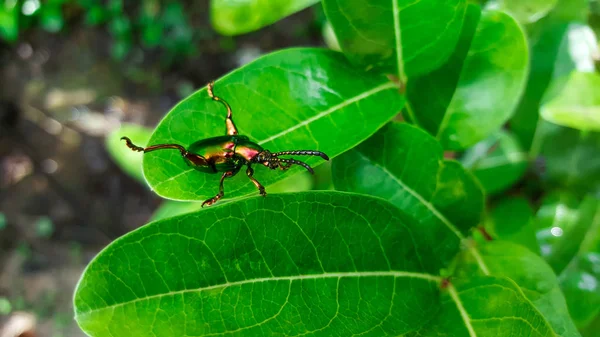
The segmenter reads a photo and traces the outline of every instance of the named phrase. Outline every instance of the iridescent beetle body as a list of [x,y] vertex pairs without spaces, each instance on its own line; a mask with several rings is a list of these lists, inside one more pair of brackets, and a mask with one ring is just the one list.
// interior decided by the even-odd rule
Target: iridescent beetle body
[[143,148],[135,145],[126,137],[121,138],[126,141],[128,147],[135,151],[148,152],[164,149],[174,149],[179,150],[185,162],[191,167],[201,172],[211,174],[222,173],[219,188],[219,193],[214,197],[203,202],[202,206],[213,204],[223,197],[224,193],[223,185],[225,178],[231,177],[238,173],[245,164],[247,166],[246,173],[262,195],[266,195],[265,189],[253,176],[252,164],[261,164],[271,169],[287,170],[293,164],[300,165],[306,168],[310,173],[314,173],[313,169],[304,162],[292,159],[279,158],[283,155],[302,155],[319,156],[326,160],[330,160],[324,152],[309,150],[298,150],[278,152],[273,153],[263,148],[258,144],[250,140],[247,136],[239,135],[232,118],[232,112],[228,103],[213,94],[214,83],[210,82],[208,86],[208,94],[214,100],[219,101],[227,107],[226,128],[226,135],[209,138],[197,141],[191,144],[187,149],[177,144],[160,144]]

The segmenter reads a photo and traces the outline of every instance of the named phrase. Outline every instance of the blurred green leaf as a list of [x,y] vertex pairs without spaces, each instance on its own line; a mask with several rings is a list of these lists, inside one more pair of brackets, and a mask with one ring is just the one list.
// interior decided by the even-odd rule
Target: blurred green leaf
[[137,336],[195,336],[232,333],[247,335],[297,335],[309,333],[315,336],[349,335],[370,332],[376,335],[399,335],[421,328],[438,309],[438,281],[434,267],[424,262],[434,258],[436,242],[420,234],[425,231],[414,220],[383,200],[336,192],[309,192],[242,199],[194,213],[155,222],[134,231],[112,243],[90,263],[77,287],[74,301],[77,321],[85,332],[92,336],[118,335]]
[[409,334],[410,337],[458,336],[462,337],[491,336],[501,337],[534,336],[555,336],[548,322],[524,295],[517,285],[508,278],[490,277],[476,277],[467,279],[456,279],[446,287],[442,295],[442,306],[437,316],[421,330],[414,334]]
[[53,234],[54,230],[54,225],[52,221],[49,217],[45,216],[43,216],[38,219],[35,223],[35,233],[37,237],[45,238],[49,238]]
[[[564,295],[560,291],[558,280],[552,269],[541,257],[524,247],[514,243],[499,241],[492,241],[479,246],[480,255],[488,268],[488,273],[484,273],[478,266],[478,261],[474,259],[472,255],[465,251],[459,255],[456,273],[458,279],[472,278],[476,275],[491,275],[497,277],[508,277],[521,288],[522,292],[544,317],[543,321],[540,325],[550,325],[554,333],[547,336],[581,336],[570,318]],[[507,301],[504,307],[513,307],[513,303]],[[502,326],[502,330],[508,330],[506,326]],[[523,332],[519,330],[519,335],[523,337]],[[485,297],[480,292],[478,296]],[[542,332],[540,336],[546,336]]]
[[577,66],[570,52],[571,46],[579,44],[581,34],[573,34],[574,31],[578,30],[585,18],[580,12],[584,11],[587,6],[587,0],[559,0],[553,10],[543,19],[527,27],[527,33],[529,40],[531,58],[529,64],[530,71],[526,89],[522,97],[515,114],[510,122],[511,129],[516,135],[524,149],[531,150],[533,156],[537,155],[536,143],[532,145],[538,124],[540,104],[550,99],[560,91],[572,70]]
[[5,217],[4,213],[0,212],[0,231],[6,228],[7,223],[6,216]]
[[145,183],[142,170],[142,157],[139,153],[135,152],[128,148],[123,140],[121,140],[121,137],[129,137],[133,143],[143,147],[147,146],[153,130],[140,125],[134,124],[123,123],[120,128],[107,135],[105,143],[108,151],[111,156],[123,171],[135,179],[142,183]]
[[109,14],[105,7],[101,5],[94,5],[86,11],[85,22],[89,25],[93,26],[105,23],[109,18]]
[[522,197],[506,197],[498,202],[491,211],[487,219],[485,228],[496,238],[520,244],[526,247],[531,251],[539,255],[540,251],[536,238],[533,220],[533,210],[526,199]]
[[201,210],[202,202],[184,202],[169,200],[165,200],[154,212],[151,217],[148,221],[151,222],[168,218]]
[[487,3],[487,6],[495,9],[499,9],[509,13],[522,23],[531,23],[539,20],[546,15],[555,7],[559,0],[529,0],[525,1],[515,0],[493,0]]
[[60,5],[51,6],[47,5],[42,8],[40,18],[40,23],[43,29],[53,33],[59,32],[63,28],[64,24],[64,20],[62,12]]
[[480,182],[488,195],[501,192],[509,188],[520,179],[526,171],[529,164],[526,151],[524,152],[514,135],[503,129],[502,129],[467,150],[461,159],[461,163],[467,168],[471,170]]
[[536,214],[535,221],[536,235],[541,254],[546,260],[553,254],[553,247],[560,240],[564,232],[570,231],[577,221],[578,217],[578,209],[580,201],[577,197],[569,192],[561,191],[557,191],[545,195]]
[[333,179],[336,189],[377,196],[387,200],[408,214],[416,218],[424,232],[420,234],[436,242],[437,250],[436,258],[428,263],[442,268],[455,257],[462,239],[468,234],[470,229],[481,221],[483,210],[483,192],[474,178],[456,162],[443,159],[443,151],[439,143],[424,131],[408,124],[392,122],[357,147],[345,153],[333,161]]
[[541,108],[541,116],[548,121],[560,125],[581,130],[600,131],[600,75],[596,73],[579,72],[575,71],[571,75],[565,86],[563,91],[553,99],[545,104]]
[[366,68],[394,75],[404,82],[410,77],[423,74],[439,67],[447,60],[457,43],[465,14],[466,0],[423,0],[419,1],[399,0],[348,0],[344,1],[332,0],[323,0],[323,5],[341,48],[352,62]]
[[0,5],[0,38],[1,38],[10,42],[13,42],[17,39],[19,31],[19,17],[20,5],[18,5],[16,0],[13,5],[9,7],[7,3]]
[[[394,84],[384,77],[359,71],[346,62],[342,54],[330,50],[295,48],[281,51],[264,56],[225,76],[215,84],[215,94],[229,102],[233,110],[233,118],[241,135],[245,135],[272,151],[300,149],[311,149],[323,151],[332,158],[351,148],[371,135],[399,112],[404,101]],[[181,102],[170,111],[157,127],[149,144],[175,143],[187,146],[198,140],[225,134],[225,107],[210,99],[205,87]],[[144,155],[144,174],[151,186],[160,196],[178,200],[203,200],[214,196],[217,192],[220,176],[198,172],[187,166],[177,151],[156,151]],[[225,182],[225,198],[257,193],[256,188],[244,174],[239,174]],[[255,178],[266,187],[283,178],[304,169],[300,167],[293,167],[285,172],[272,171],[255,165]],[[305,160],[310,165],[321,164],[323,159],[310,157]]]
[[544,180],[549,188],[560,187],[569,188],[580,194],[589,192],[596,193],[600,188],[600,133],[577,130],[552,124],[543,120],[538,127],[540,142],[540,155],[545,162],[545,171],[543,175]]
[[211,20],[214,29],[221,34],[226,35],[238,35],[254,31],[271,24],[292,14],[308,7],[318,2],[320,0],[211,0],[210,4]]
[[486,138],[498,130],[512,116],[526,83],[528,64],[528,53],[526,41],[521,29],[514,19],[505,13],[494,11],[480,11],[479,6],[469,5],[458,46],[448,61],[438,70],[410,81],[407,94],[408,102],[407,108],[410,119],[437,137],[446,150],[460,150],[465,149]]

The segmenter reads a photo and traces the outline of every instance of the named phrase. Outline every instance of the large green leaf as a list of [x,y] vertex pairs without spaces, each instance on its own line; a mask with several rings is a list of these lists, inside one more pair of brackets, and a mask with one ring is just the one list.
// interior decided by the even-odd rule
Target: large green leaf
[[225,35],[238,35],[254,31],[271,24],[283,18],[319,2],[319,0],[211,0],[210,4],[211,18],[212,24],[216,31]]
[[443,159],[443,150],[439,143],[424,131],[408,124],[392,122],[366,141],[333,161],[333,178],[336,189],[374,195],[385,199],[416,219],[424,230],[421,235],[435,242],[436,256],[428,263],[439,268],[444,268],[455,256],[459,248],[460,242],[481,219],[483,210],[483,192],[474,178],[456,162]]
[[522,30],[512,17],[500,11],[481,11],[477,5],[469,5],[458,45],[451,57],[442,67],[433,72],[409,81],[407,94],[409,105],[407,109],[410,119],[424,128],[441,141],[445,149],[454,150],[462,150],[484,139],[497,130],[512,116],[526,83],[528,64],[528,53],[526,41]]
[[541,120],[537,132],[540,142],[540,156],[545,162],[545,170],[541,176],[549,188],[565,187],[581,194],[588,192],[594,193],[600,189],[600,132],[582,131],[552,124]]
[[[469,254],[464,252],[458,257],[460,261],[457,265],[456,276],[460,278],[471,278],[475,275],[491,275],[497,277],[508,277],[520,287],[523,293],[543,317],[545,322],[540,325],[550,325],[557,336],[579,336],[577,329],[570,318],[565,299],[560,290],[558,280],[552,269],[541,257],[522,246],[510,242],[494,241],[480,245],[481,256],[488,268],[488,273],[481,272],[477,261]],[[526,334],[520,332],[521,336]]]
[[515,136],[511,133],[502,129],[467,150],[461,159],[461,163],[467,168],[471,170],[478,179],[482,185],[487,194],[492,194],[501,192],[509,188],[521,178],[526,171],[529,163],[527,153],[523,151]]
[[589,131],[600,131],[600,75],[593,72],[582,72],[574,71],[569,78],[563,91],[558,95],[541,107],[541,116],[548,121],[564,126]]
[[402,80],[413,76],[422,74],[437,68],[447,60],[458,40],[464,16],[466,5],[466,0],[422,0],[418,1],[402,0],[323,0],[323,6],[340,45],[345,54],[356,64],[396,76]]
[[536,240],[536,235],[533,218],[533,211],[526,198],[520,197],[506,197],[497,203],[488,215],[486,222],[485,227],[492,236],[504,240],[520,244],[526,247],[534,253],[539,254],[540,249]]
[[[267,55],[227,75],[215,83],[215,94],[228,101],[233,108],[233,118],[240,133],[249,137],[271,151],[314,149],[323,151],[333,157],[353,147],[371,135],[399,112],[404,101],[394,84],[382,76],[364,73],[351,66],[340,52],[312,48],[308,49],[289,49]],[[210,99],[205,89],[201,89],[174,107],[161,122],[156,129],[149,144],[176,143],[186,146],[198,140],[224,134],[226,112],[222,105]],[[219,175],[204,174],[193,170],[186,165],[177,151],[156,151],[144,155],[144,174],[150,185],[160,196],[181,200],[201,200],[214,196],[218,190]],[[243,173],[225,181],[225,198],[256,192],[256,188]],[[286,172],[272,171],[258,165],[255,169],[255,177],[266,187],[282,178],[305,169],[296,166]],[[307,162],[312,165],[323,163],[322,158],[308,157]]]
[[438,315],[422,330],[408,336],[415,337],[436,337],[440,336],[467,337],[489,336],[502,337],[533,336],[537,337],[548,336],[555,336],[548,322],[524,295],[517,285],[511,279],[496,277],[476,277],[465,279],[457,279],[448,285],[442,297],[442,307]]
[[437,310],[439,292],[435,266],[431,265],[437,242],[431,240],[417,222],[383,200],[337,192],[310,192],[243,199],[193,213],[152,223],[126,235],[112,243],[89,264],[77,287],[74,301],[77,321],[85,332],[93,336],[172,336],[237,335],[250,336],[281,335],[346,336],[354,334],[383,335],[400,335],[421,328]]
[[0,4],[0,38],[9,42],[13,42],[17,39],[19,32],[19,13],[21,8],[21,4],[16,1],[11,2],[5,2],[2,4]]

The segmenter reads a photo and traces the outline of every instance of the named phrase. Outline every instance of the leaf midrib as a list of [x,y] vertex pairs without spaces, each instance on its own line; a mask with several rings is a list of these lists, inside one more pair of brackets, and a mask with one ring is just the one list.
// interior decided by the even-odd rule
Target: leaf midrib
[[327,273],[291,276],[270,277],[242,280],[244,281],[228,282],[201,288],[179,290],[137,298],[136,299],[82,312],[77,312],[76,317],[80,318],[84,316],[91,315],[97,312],[105,310],[112,309],[139,302],[167,296],[189,293],[199,292],[249,284],[265,282],[286,281],[291,281],[313,279],[342,278],[347,277],[392,277],[396,278],[400,277],[421,279],[433,282],[440,283],[442,278],[435,275],[425,273],[402,271],[366,271],[362,272],[347,272]]

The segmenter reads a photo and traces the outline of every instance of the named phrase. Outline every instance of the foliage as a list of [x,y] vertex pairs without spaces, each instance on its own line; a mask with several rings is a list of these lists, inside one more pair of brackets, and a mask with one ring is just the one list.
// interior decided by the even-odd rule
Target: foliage
[[[92,336],[312,335],[501,336],[593,336],[600,321],[600,152],[598,121],[600,82],[593,68],[593,51],[581,42],[588,3],[568,0],[522,2],[505,0],[487,1],[484,8],[465,0],[323,1],[328,43],[340,51],[311,48],[291,48],[266,55],[216,80],[215,92],[230,103],[239,131],[271,150],[312,149],[323,151],[333,158],[332,166],[317,166],[317,172],[329,171],[335,191],[315,191],[328,183],[306,178],[298,167],[283,173],[256,168],[256,178],[267,187],[268,197],[262,198],[243,173],[225,182],[226,199],[201,210],[197,204],[216,193],[219,177],[190,170],[176,151],[132,153],[117,138],[137,135],[129,125],[109,136],[107,146],[124,170],[170,201],[153,216],[153,221],[115,241],[90,262],[75,292],[75,315],[81,327]],[[153,131],[141,131],[139,144],[183,143],[224,134],[225,109],[201,88],[174,107]],[[314,2],[309,1],[246,0],[241,2],[213,1],[213,25],[225,34],[254,31]],[[309,158],[309,164],[318,165],[322,161]]]

